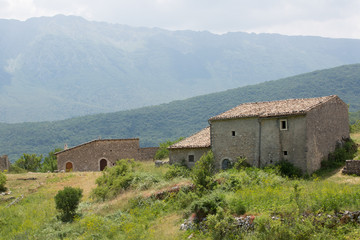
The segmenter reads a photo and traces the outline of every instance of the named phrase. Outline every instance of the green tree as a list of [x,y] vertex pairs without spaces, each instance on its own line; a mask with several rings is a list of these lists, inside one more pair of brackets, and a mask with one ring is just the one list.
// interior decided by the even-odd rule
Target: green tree
[[157,152],[156,153],[154,158],[159,160],[164,159],[169,157],[169,152],[168,147],[182,140],[184,138],[182,137],[174,141],[166,140],[168,141],[159,144],[159,148]]
[[55,199],[56,209],[60,211],[61,215],[60,214],[60,219],[64,222],[68,222],[73,220],[74,216],[76,215],[76,211],[80,202],[82,195],[83,190],[79,188],[67,187],[66,187],[62,190],[58,191],[58,192],[54,199]]
[[28,154],[24,153],[23,156],[14,163],[15,166],[26,170],[29,171],[36,171],[40,170],[41,167],[42,155],[38,156],[35,154]]
[[192,177],[191,175],[194,184],[197,190],[201,192],[205,190],[211,190],[214,184],[214,180],[213,178],[215,171],[215,165],[213,153],[211,150],[208,153],[203,155],[195,164],[195,165],[192,170]]
[[5,174],[3,174],[0,170],[0,192],[2,192],[6,190],[5,183],[6,185],[6,178]]
[[64,150],[60,148],[57,148],[53,151],[49,152],[48,156],[45,157],[41,167],[42,172],[48,172],[46,171],[54,172],[54,170],[57,170],[57,159],[55,153]]

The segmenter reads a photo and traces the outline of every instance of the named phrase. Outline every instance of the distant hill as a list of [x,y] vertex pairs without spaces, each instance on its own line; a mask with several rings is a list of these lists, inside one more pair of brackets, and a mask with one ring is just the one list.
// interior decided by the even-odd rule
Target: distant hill
[[24,22],[15,20],[0,20],[0,122],[22,122],[56,120],[97,113],[111,112],[142,107],[224,90],[294,75],[319,69],[360,62],[360,40],[350,39],[333,39],[317,37],[292,37],[275,34],[251,34],[239,32],[219,35],[206,32],[184,31],[170,31],[154,28],[137,28],[121,25],[96,22],[91,22],[79,17],[58,15],[54,17],[33,18]]
[[292,77],[234,89],[212,94],[205,95],[161,105],[111,113],[79,117],[66,120],[50,122],[11,124],[0,123],[0,155],[8,154],[13,162],[23,153],[48,153],[56,147],[62,147],[66,142],[70,147],[84,142],[99,138],[128,138],[139,137],[142,146],[157,146],[159,142],[169,139],[173,140],[183,136],[188,136],[207,126],[209,118],[242,103],[247,102],[275,100],[293,98],[315,97],[337,94],[350,106],[350,110],[355,112],[360,110],[360,64],[353,64],[299,75]]

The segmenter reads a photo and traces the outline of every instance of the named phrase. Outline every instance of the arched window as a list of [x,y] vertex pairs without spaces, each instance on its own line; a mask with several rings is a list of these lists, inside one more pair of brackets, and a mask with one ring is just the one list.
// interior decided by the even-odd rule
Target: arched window
[[222,162],[222,169],[225,170],[231,168],[231,163],[229,159],[224,159]]
[[100,162],[100,171],[103,171],[107,165],[107,160],[105,159],[101,159]]
[[67,162],[66,165],[66,172],[69,172],[73,171],[73,164],[71,162]]

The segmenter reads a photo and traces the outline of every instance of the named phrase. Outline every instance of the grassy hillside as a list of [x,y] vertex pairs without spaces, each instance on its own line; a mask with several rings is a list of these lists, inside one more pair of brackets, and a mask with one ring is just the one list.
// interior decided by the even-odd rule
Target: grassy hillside
[[160,29],[138,28],[115,24],[91,22],[79,17],[58,15],[54,17],[33,18],[26,21],[0,20],[0,122],[25,122],[58,120],[78,116],[137,108],[234,88],[290,76],[315,70],[360,62],[360,40],[352,39],[333,39],[317,37],[284,36],[276,34],[251,34],[238,32],[219,35],[206,32],[182,31],[169,31]]
[[[92,197],[91,192],[96,186],[95,180],[103,174],[99,172],[46,173],[6,174],[7,180],[6,186],[13,193],[5,196],[0,195],[0,239],[148,239],[187,239],[191,234],[193,239],[221,239],[232,234],[236,234],[244,239],[280,239],[358,239],[360,235],[359,223],[341,215],[346,211],[357,211],[360,203],[360,177],[344,175],[338,169],[325,175],[315,175],[306,179],[289,179],[270,169],[263,170],[250,168],[224,171],[212,176],[218,185],[211,191],[202,193],[185,187],[181,191],[168,194],[159,193],[173,189],[177,186],[188,186],[193,181],[189,176],[176,177],[169,180],[168,173],[173,169],[168,166],[155,167],[153,162],[139,162],[134,167],[133,177],[129,188],[117,192],[116,196],[101,202]],[[84,196],[78,210],[78,215],[72,223],[63,223],[56,217],[58,214],[55,209],[54,196],[66,186],[83,188]],[[191,214],[198,204],[208,209],[216,202],[216,213],[212,212],[208,216],[208,230],[204,232],[195,230],[181,231],[180,226]],[[236,228],[232,223],[233,216],[253,216],[253,228]],[[353,134],[352,138],[359,144],[360,134]],[[7,207],[15,198],[20,200],[14,205]]]
[[0,123],[0,150],[0,154],[8,154],[13,162],[23,153],[48,153],[56,147],[63,147],[66,142],[71,147],[98,138],[128,138],[139,137],[142,146],[156,146],[161,142],[167,139],[174,140],[183,136],[188,136],[208,125],[207,120],[211,117],[242,103],[247,102],[275,100],[292,98],[316,97],[336,94],[350,105],[350,111],[360,111],[360,64],[354,64],[318,71],[278,80],[197,97],[155,106],[126,111],[105,114],[101,114],[69,119],[61,121],[34,123],[8,124]]

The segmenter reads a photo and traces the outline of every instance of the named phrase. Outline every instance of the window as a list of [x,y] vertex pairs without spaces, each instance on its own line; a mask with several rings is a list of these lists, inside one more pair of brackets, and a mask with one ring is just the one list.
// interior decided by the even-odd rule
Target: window
[[194,162],[194,155],[189,155],[188,158],[189,163],[190,162]]
[[235,136],[236,135],[235,131],[232,131],[232,136]]
[[281,120],[280,121],[280,130],[288,130],[288,127],[287,120],[285,119]]
[[288,154],[288,152],[287,151],[283,151],[284,156],[287,156]]

